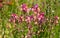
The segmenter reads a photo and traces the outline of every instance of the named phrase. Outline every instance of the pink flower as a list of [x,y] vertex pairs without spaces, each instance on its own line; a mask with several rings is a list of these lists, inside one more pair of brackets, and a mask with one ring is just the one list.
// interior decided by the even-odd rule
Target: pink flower
[[36,14],[40,12],[40,10],[37,4],[32,7],[32,11]]
[[26,4],[23,3],[21,6],[21,8],[23,12],[27,12],[27,8],[28,9]]
[[26,20],[24,20],[28,23],[29,23],[33,20],[33,16],[26,16]]
[[33,19],[33,15],[31,15],[30,18],[31,22]]
[[38,20],[40,20],[44,19],[44,13],[40,13],[42,14],[37,15]]
[[10,22],[14,22],[14,23],[18,20],[18,16],[17,15],[13,13],[12,15],[11,13],[11,16],[9,20]]
[[10,22],[14,22],[15,24],[15,19],[10,18],[9,21]]
[[38,21],[41,23],[44,21],[45,17],[44,18],[44,13],[40,13],[42,14],[38,14],[37,17]]
[[37,4],[33,6],[35,7],[34,8],[38,9],[36,8],[38,8],[38,4]]
[[59,20],[59,17],[57,16],[53,17],[56,19],[54,20]]
[[32,22],[30,21],[30,17],[28,16],[26,16],[26,20],[24,20],[28,23]]
[[28,15],[31,10],[31,8],[29,8],[27,9],[27,13]]
[[11,16],[13,19],[17,19],[19,17],[17,15],[13,13]]
[[24,17],[21,15],[19,18],[18,22],[20,22],[24,21]]

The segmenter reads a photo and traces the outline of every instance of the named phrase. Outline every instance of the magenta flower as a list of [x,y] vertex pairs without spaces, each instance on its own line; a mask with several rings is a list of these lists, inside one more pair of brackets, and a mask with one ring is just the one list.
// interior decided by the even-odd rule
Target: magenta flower
[[11,16],[9,20],[10,22],[14,22],[14,23],[18,20],[18,16],[17,15],[13,13],[12,15],[11,13]]
[[21,7],[21,8],[23,12],[27,12],[27,8],[28,9],[26,4],[22,4]]
[[40,12],[40,10],[37,4],[32,7],[32,11],[36,14]]
[[33,20],[33,16],[26,16],[25,22],[26,21],[28,23],[29,23]]
[[18,22],[20,22],[24,21],[24,17],[21,15],[19,18]]
[[40,13],[42,14],[38,14],[37,17],[38,21],[41,23],[44,21],[45,17],[44,18],[44,13]]
[[26,16],[25,22],[26,21],[28,23],[32,22],[31,21],[29,16]]
[[40,13],[42,14],[37,15],[38,20],[40,20],[44,19],[44,13]]
[[38,9],[36,8],[38,8],[38,4],[37,4],[33,6],[35,7],[34,8]]
[[57,16],[53,17],[56,19],[54,20],[59,20],[59,17]]
[[34,19],[32,14],[30,17],[31,22],[33,19]]
[[19,17],[17,15],[13,13],[11,16],[12,18],[17,19]]

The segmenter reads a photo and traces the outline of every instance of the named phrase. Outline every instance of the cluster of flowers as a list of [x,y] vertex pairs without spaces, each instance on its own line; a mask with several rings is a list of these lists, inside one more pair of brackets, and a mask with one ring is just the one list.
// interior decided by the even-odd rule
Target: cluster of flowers
[[[11,16],[9,20],[11,22],[17,23],[16,22],[20,23],[24,21],[27,23],[31,23],[33,20],[35,24],[39,24],[38,23],[40,24],[46,22],[47,18],[45,17],[45,13],[40,11],[40,9],[38,5],[37,4],[32,7],[33,8],[28,8],[28,6],[27,5],[23,3],[21,6],[20,10],[21,9],[22,12],[23,10],[24,14],[29,14],[31,10],[33,13],[32,15],[25,15],[27,16],[21,15],[19,16],[16,14],[15,13],[11,14]],[[52,22],[56,24],[57,22],[58,24],[59,17],[58,16],[54,16],[54,20],[50,20],[51,22],[54,21]]]

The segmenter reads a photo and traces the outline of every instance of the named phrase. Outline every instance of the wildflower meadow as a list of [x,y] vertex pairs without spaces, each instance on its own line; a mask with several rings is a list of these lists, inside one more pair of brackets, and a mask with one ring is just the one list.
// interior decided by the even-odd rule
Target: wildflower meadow
[[60,38],[60,0],[0,0],[0,38]]

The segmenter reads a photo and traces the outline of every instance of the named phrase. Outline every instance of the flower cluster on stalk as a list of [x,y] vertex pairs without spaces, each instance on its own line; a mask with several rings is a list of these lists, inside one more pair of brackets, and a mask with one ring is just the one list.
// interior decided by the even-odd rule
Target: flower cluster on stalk
[[[10,20],[10,22],[15,22],[15,24],[17,20],[18,23],[22,23],[24,21],[27,23],[31,23],[32,20],[35,24],[41,24],[46,21],[47,18],[45,17],[45,13],[40,11],[40,9],[38,5],[39,4],[37,4],[33,6],[31,6],[33,7],[29,9],[27,5],[23,3],[21,6],[21,11],[22,11],[28,15],[25,16],[26,15],[22,15],[18,16],[17,14],[12,14]],[[56,16],[55,15],[54,20],[51,21],[55,21],[52,23],[56,23],[54,24],[58,23],[59,18],[60,17]],[[32,11],[32,12],[34,14],[30,15],[27,14],[28,9]],[[30,11],[29,12],[30,14]]]

